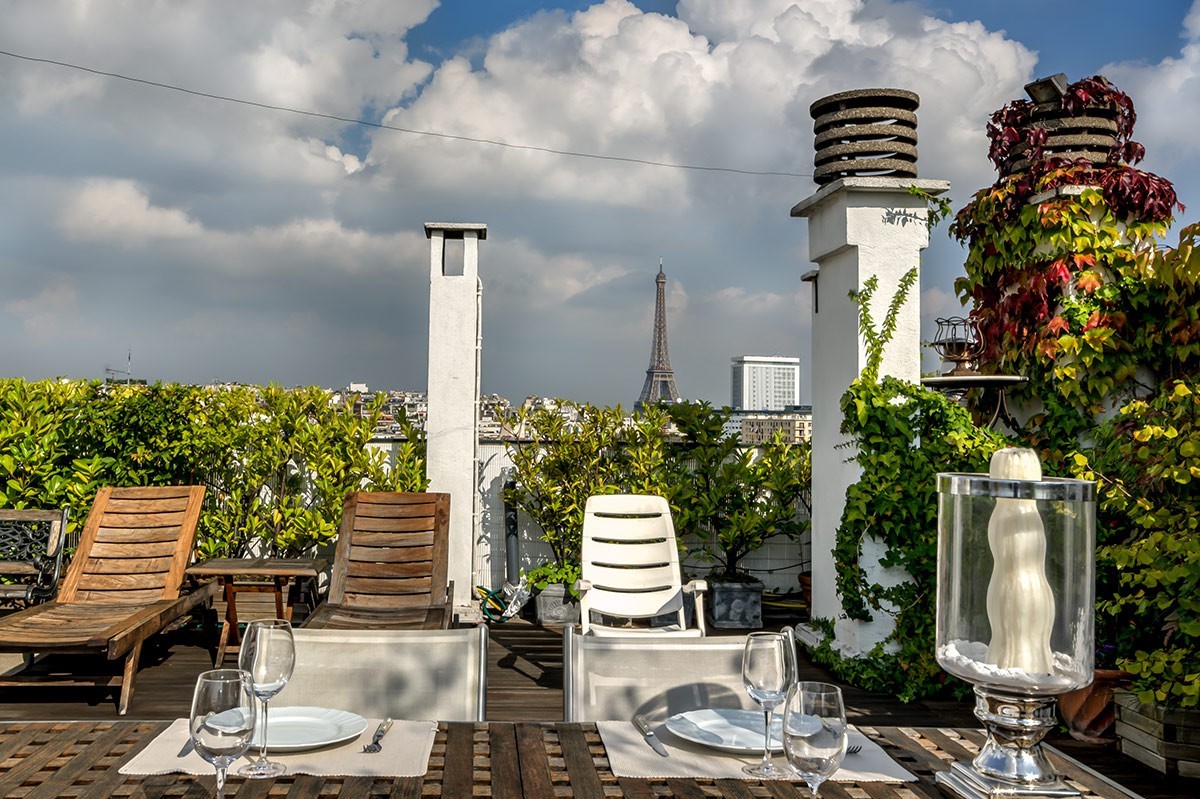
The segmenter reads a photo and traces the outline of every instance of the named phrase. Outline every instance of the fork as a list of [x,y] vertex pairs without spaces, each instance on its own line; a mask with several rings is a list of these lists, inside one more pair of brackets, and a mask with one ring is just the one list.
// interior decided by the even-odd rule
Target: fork
[[379,726],[373,735],[371,742],[363,747],[363,753],[377,753],[381,751],[381,746],[380,741],[392,726],[393,720],[387,717]]
[[852,745],[847,748],[846,753],[848,755],[853,755],[859,753],[862,749],[862,745]]

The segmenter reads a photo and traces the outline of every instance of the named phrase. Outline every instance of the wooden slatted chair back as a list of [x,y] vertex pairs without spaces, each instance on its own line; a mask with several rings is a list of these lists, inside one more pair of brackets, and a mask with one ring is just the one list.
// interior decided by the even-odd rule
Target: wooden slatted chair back
[[337,543],[328,599],[329,604],[370,608],[420,607],[445,604],[447,600],[447,563],[450,495],[446,493],[414,492],[355,492],[347,496]]
[[77,551],[71,561],[59,598],[60,602],[84,602],[106,604],[145,603],[178,598],[185,571],[191,556],[205,488],[200,486],[101,488],[86,521]]

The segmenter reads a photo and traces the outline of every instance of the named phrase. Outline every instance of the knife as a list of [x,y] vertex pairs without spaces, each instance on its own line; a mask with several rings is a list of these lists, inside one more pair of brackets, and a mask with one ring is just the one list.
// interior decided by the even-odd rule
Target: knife
[[668,752],[664,746],[651,729],[646,719],[643,715],[638,715],[633,718],[633,723],[635,727],[643,736],[645,740],[657,754],[664,757],[668,757]]

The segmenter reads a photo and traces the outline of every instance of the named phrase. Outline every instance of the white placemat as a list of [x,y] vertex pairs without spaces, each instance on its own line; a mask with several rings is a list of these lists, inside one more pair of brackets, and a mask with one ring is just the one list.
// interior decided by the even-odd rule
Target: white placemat
[[[437,728],[436,723],[429,721],[396,721],[384,739],[382,752],[372,754],[363,753],[362,748],[371,738],[381,719],[368,719],[368,726],[357,739],[324,748],[292,753],[268,753],[268,759],[285,764],[288,774],[304,774],[322,776],[408,777],[423,776],[427,770]],[[187,719],[178,719],[118,771],[123,774],[151,775],[177,772],[200,776],[214,774],[214,767],[199,756],[191,745]],[[258,757],[255,748],[229,767],[229,777],[236,777],[236,770]]]
[[[615,776],[635,778],[673,778],[758,779],[745,774],[741,767],[761,761],[761,753],[733,754],[718,751],[677,737],[661,723],[652,728],[669,753],[669,757],[662,757],[652,750],[630,722],[602,721],[597,726],[606,749],[611,769]],[[853,782],[912,782],[918,779],[890,758],[883,749],[852,727],[849,734],[849,746],[862,746],[860,753],[846,756],[841,769],[832,777],[832,781]],[[777,753],[774,759],[778,766],[786,767],[786,759],[782,753]]]

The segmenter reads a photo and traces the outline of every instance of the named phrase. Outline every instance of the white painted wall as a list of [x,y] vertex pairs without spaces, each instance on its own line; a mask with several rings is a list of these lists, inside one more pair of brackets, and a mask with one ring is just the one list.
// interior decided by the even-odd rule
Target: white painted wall
[[[427,473],[430,491],[451,493],[448,578],[454,581],[454,605],[468,617],[473,609],[475,534],[479,512],[478,482],[478,402],[480,394],[481,315],[480,302],[482,287],[478,275],[478,242],[486,238],[486,225],[465,223],[425,223],[425,229],[430,242],[430,301],[428,355]],[[463,264],[446,264],[446,239],[463,239]]]
[[[928,245],[926,201],[907,192],[910,185],[936,195],[950,189],[947,181],[881,177],[850,177],[831,182],[792,209],[792,216],[808,218],[809,258],[819,266],[813,286],[816,304],[811,341],[813,428],[813,505],[812,534],[813,616],[835,620],[836,646],[849,657],[866,653],[892,631],[888,617],[861,624],[844,618],[836,587],[832,550],[848,487],[859,480],[859,468],[846,460],[854,453],[839,430],[841,422],[840,398],[865,365],[865,349],[855,303],[848,296],[851,290],[859,291],[873,274],[879,279],[870,309],[877,327],[881,324],[903,274],[919,265],[921,251]],[[885,351],[879,373],[918,383],[920,376],[919,283],[912,288],[898,318],[897,332]],[[884,551],[877,541],[865,542],[862,564],[869,580],[889,585],[907,578],[903,572],[884,573],[878,562]]]

